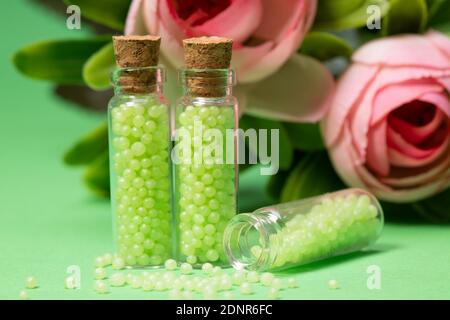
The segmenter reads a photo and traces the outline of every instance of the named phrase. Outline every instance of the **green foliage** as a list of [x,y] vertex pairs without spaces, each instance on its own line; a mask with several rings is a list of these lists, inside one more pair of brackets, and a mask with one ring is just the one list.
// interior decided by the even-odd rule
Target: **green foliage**
[[292,145],[295,149],[307,151],[314,151],[321,150],[325,148],[324,142],[321,134],[320,125],[316,123],[303,123],[299,124],[295,123],[283,123],[285,129],[290,140]]
[[95,90],[102,90],[106,89],[110,87],[110,75],[115,66],[114,52],[112,43],[108,43],[91,56],[85,64],[82,71],[84,80],[87,85],[91,88]]
[[334,35],[329,33],[323,32],[309,32],[303,42],[299,52],[306,55],[313,57],[321,61],[329,60],[337,57],[341,57],[350,58],[352,54],[353,50],[349,44],[345,40]]
[[387,35],[391,35],[403,33],[419,33],[425,30],[427,25],[428,17],[427,5],[425,0],[391,0],[390,9],[383,22],[383,34]]
[[439,194],[427,199],[414,204],[413,203],[413,208],[423,217],[432,222],[439,223],[450,223],[450,189],[448,189]]
[[338,190],[344,188],[344,185],[336,174],[333,168],[326,152],[316,152],[312,153],[309,153],[303,157],[290,173],[283,188],[281,195],[281,201],[286,202],[318,195],[324,193]]
[[429,16],[429,26],[437,30],[445,33],[450,36],[450,1],[446,0],[428,0]]
[[[244,130],[251,129],[257,130],[264,129],[268,130],[267,134],[268,150],[271,150],[270,135],[270,130],[275,129],[279,129],[279,153],[280,169],[287,169],[291,166],[293,159],[293,148],[290,140],[286,130],[281,122],[273,120],[250,116],[245,114],[240,120],[240,128]],[[255,146],[249,146],[250,151],[255,152]]]
[[55,40],[39,42],[30,45],[17,51],[13,58],[13,62],[17,69],[24,74],[32,78],[51,81],[60,84],[84,84],[82,73],[82,69],[86,61],[98,50],[110,41],[110,37],[102,36],[89,39],[79,40]]
[[79,6],[81,11],[81,15],[91,20],[99,23],[111,28],[121,31],[123,30],[128,10],[130,6],[131,0],[64,0],[65,3],[69,5],[75,5]]
[[64,162],[69,165],[85,165],[86,167],[83,179],[90,190],[102,196],[109,196],[109,173],[108,128],[107,123],[102,123],[102,124],[76,142],[66,153],[64,157]]
[[91,132],[84,136],[71,147],[66,153],[64,157],[64,163],[71,165],[85,165],[90,163],[94,161],[102,155],[108,148],[108,128],[105,122]]
[[388,0],[319,0],[318,10],[314,26],[314,30],[342,30],[361,27],[366,25],[368,17],[367,8],[372,5],[380,6],[379,7],[383,16],[388,11],[389,5]]
[[268,183],[266,187],[267,193],[273,198],[279,200],[280,199],[284,184],[289,176],[290,171],[287,171],[281,170],[275,175],[271,176]]
[[98,194],[105,197],[109,195],[110,186],[109,171],[109,159],[108,152],[106,151],[101,155],[87,167],[84,176],[84,180],[89,189]]

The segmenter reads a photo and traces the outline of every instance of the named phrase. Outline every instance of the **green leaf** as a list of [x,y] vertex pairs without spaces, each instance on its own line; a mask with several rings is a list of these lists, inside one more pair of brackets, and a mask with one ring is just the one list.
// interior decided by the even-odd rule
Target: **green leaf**
[[102,196],[108,197],[110,190],[109,167],[109,160],[108,153],[107,151],[102,154],[93,162],[87,167],[84,176],[84,180],[89,189]]
[[127,14],[130,6],[131,0],[63,0],[68,5],[75,5],[79,6],[81,11],[81,15],[89,19],[109,27],[117,30],[122,31],[124,27]]
[[323,20],[334,20],[339,18],[344,17],[350,14],[361,7],[365,2],[365,0],[320,0],[318,4],[316,19],[320,21]]
[[271,176],[267,185],[266,189],[268,194],[273,198],[278,200],[280,199],[284,184],[289,176],[289,171],[287,171],[281,170],[283,171],[279,171],[276,175]]
[[312,151],[323,150],[325,147],[323,139],[321,133],[319,124],[313,124],[305,123],[301,124],[291,123],[283,123],[292,145],[296,149],[307,151]]
[[425,0],[391,0],[390,8],[388,13],[385,18],[383,28],[383,33],[386,35],[391,35],[405,33],[418,33],[424,31],[427,25],[428,17],[427,5]]
[[83,78],[87,85],[91,88],[95,90],[102,90],[110,88],[110,75],[115,66],[114,52],[112,43],[108,43],[91,56],[85,64],[83,68]]
[[344,188],[344,185],[335,172],[333,168],[326,152],[314,152],[306,155],[294,168],[290,173],[281,193],[281,201],[286,202],[318,195],[328,192],[335,191]]
[[343,30],[365,26],[370,15],[367,11],[368,7],[373,5],[378,6],[381,10],[381,15],[384,16],[388,10],[389,6],[389,1],[385,0],[320,0],[319,2],[318,11],[313,29],[316,30]]
[[108,128],[106,123],[104,123],[83,137],[65,154],[64,158],[64,162],[69,165],[81,165],[90,163],[96,159],[106,151],[108,150]]
[[450,36],[450,1],[446,0],[428,0],[429,14],[429,26],[436,30],[446,33]]
[[321,61],[326,61],[337,57],[341,57],[350,58],[352,54],[353,50],[349,44],[343,39],[332,34],[324,32],[309,32],[305,38],[299,51],[302,54],[310,56],[315,58]]
[[[281,122],[257,117],[245,115],[240,119],[240,128],[244,130],[253,129],[257,130],[257,136],[259,136],[259,129],[267,129],[266,139],[268,143],[268,149],[269,157],[272,149],[271,142],[270,134],[270,130],[275,129],[279,129],[279,165],[280,169],[287,169],[291,166],[293,159],[293,148],[290,141],[288,136],[286,130]],[[249,148],[251,152],[258,152],[256,146],[250,145]],[[259,143],[259,137],[258,140]]]
[[423,217],[432,222],[439,223],[450,223],[450,189],[447,189],[439,194],[425,200],[413,204],[414,209]]
[[60,84],[84,84],[82,73],[83,64],[98,50],[110,41],[110,37],[103,36],[90,39],[76,40],[57,40],[38,42],[21,49],[13,55],[13,62],[17,69],[24,74],[32,78],[51,81]]

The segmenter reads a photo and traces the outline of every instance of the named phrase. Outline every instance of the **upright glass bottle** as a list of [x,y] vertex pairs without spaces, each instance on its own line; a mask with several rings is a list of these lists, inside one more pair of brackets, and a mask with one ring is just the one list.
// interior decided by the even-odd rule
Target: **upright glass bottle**
[[226,229],[223,240],[225,250],[230,263],[237,269],[245,269],[262,271],[284,269],[367,248],[377,240],[383,227],[383,211],[377,199],[369,193],[360,189],[348,189],[342,191],[302,200],[265,207],[248,214],[240,214],[232,219]]
[[[231,69],[207,69],[203,64],[201,69],[185,69],[180,71],[180,78],[185,93],[175,106],[175,145],[174,149],[175,175],[175,206],[178,230],[178,254],[179,260],[195,264],[210,262],[221,264],[227,263],[222,246],[222,236],[227,223],[236,213],[237,203],[238,170],[236,152],[237,148],[238,106],[236,98],[232,96],[232,87],[235,83],[235,75]],[[201,51],[196,53],[196,61],[202,60]],[[208,40],[202,43],[208,46]],[[203,57],[204,61],[210,59]]]
[[[110,102],[108,111],[109,127],[111,194],[114,223],[114,236],[118,254],[124,259],[127,266],[159,266],[172,255],[171,175],[169,156],[170,140],[169,131],[169,107],[163,94],[164,70],[156,65],[147,67],[123,67],[115,71],[112,78],[115,94]],[[132,42],[126,37],[117,37],[121,40],[126,41],[124,45],[126,49],[142,50],[141,37]],[[152,46],[159,45],[159,41],[155,44],[152,37],[146,44]],[[121,51],[116,48],[116,57],[119,61]],[[131,53],[127,52],[125,58]]]

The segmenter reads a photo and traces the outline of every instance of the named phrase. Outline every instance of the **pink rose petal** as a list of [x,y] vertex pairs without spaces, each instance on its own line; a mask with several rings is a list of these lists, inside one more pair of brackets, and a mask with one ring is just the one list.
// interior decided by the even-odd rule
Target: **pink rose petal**
[[143,35],[148,34],[144,21],[143,16],[143,0],[133,0],[130,6],[126,21],[124,32],[127,35]]
[[441,125],[444,118],[444,114],[438,109],[433,119],[426,125],[417,127],[401,119],[393,117],[389,120],[391,128],[402,135],[402,138],[408,142],[416,145],[421,143],[430,137]]
[[[261,23],[262,13],[262,5],[260,0],[233,0],[229,7],[211,19],[198,26],[191,27],[190,30],[192,36],[201,36],[206,35],[227,37],[231,38],[236,42],[244,42],[251,37],[253,33]],[[235,18],[239,15],[239,19]]]
[[444,152],[448,153],[448,149],[450,137],[448,137],[443,144],[438,147],[434,151],[430,156],[423,158],[418,158],[409,156],[396,150],[391,148],[388,150],[389,160],[391,164],[396,166],[410,168],[428,165],[439,158]]
[[413,188],[398,189],[392,189],[388,191],[385,191],[381,189],[372,189],[373,193],[380,198],[394,203],[409,203],[418,201],[423,200],[431,196],[443,191],[450,186],[450,173],[445,173],[447,174],[441,176],[441,178],[430,183]]
[[344,125],[342,129],[343,133],[335,143],[330,147],[329,152],[331,160],[335,169],[337,173],[340,177],[347,185],[358,188],[366,188],[367,186],[360,177],[355,169],[355,165],[354,160],[352,157],[352,143],[350,139],[350,132],[348,126]]
[[438,92],[429,92],[425,94],[419,100],[424,101],[434,105],[448,117],[450,118],[450,96],[448,93],[442,92],[436,93]]
[[327,145],[331,146],[337,139],[343,127],[343,124],[351,109],[364,94],[368,87],[374,79],[380,68],[364,65],[354,64],[342,75],[340,80],[337,85],[336,92],[332,102],[332,106],[329,112],[324,119],[322,125],[324,137]]
[[392,148],[408,157],[419,159],[421,159],[429,157],[440,149],[437,147],[426,149],[421,149],[410,143],[402,137],[402,135],[398,133],[394,130],[392,128],[388,128],[388,145]]
[[450,71],[450,69],[445,71],[437,70],[433,70],[422,68],[413,68],[400,67],[396,68],[390,68],[382,69],[371,85],[369,87],[352,116],[351,125],[352,134],[355,138],[357,149],[361,159],[365,159],[366,155],[367,141],[367,135],[373,111],[373,103],[375,95],[387,86],[392,84],[399,83],[406,81],[417,80],[429,77],[440,76]]
[[369,133],[369,142],[367,152],[367,163],[370,168],[378,174],[382,176],[386,176],[389,175],[390,169],[390,164],[387,157],[388,153],[386,139],[387,122],[383,121],[372,127]]
[[384,88],[377,93],[374,102],[374,109],[371,121],[372,125],[386,118],[389,113],[395,109],[414,100],[417,100],[425,94],[429,92],[440,92],[444,89],[440,85],[431,80],[427,79],[428,80],[415,81],[392,84]]
[[448,77],[444,77],[437,80],[440,83],[444,86],[444,89],[445,87],[447,91],[450,95],[450,77],[446,76]]
[[278,44],[264,56],[259,59],[254,61],[252,65],[241,71],[240,81],[244,83],[259,81],[273,74],[280,69],[283,65],[297,50],[304,36],[300,31],[301,27],[296,30],[291,30],[286,36],[282,42]]
[[446,36],[441,33],[433,31],[429,31],[426,35],[426,36],[434,45],[440,49],[442,53],[446,55],[449,60],[450,58],[450,37]]
[[309,29],[315,16],[316,6],[316,1],[304,0],[286,0],[280,1],[266,0],[262,0],[263,12],[261,23],[255,31],[254,36],[259,39],[268,40],[274,40],[277,42],[281,42],[290,31],[297,28],[299,24],[303,22],[305,30]]
[[256,63],[265,56],[272,50],[275,45],[273,42],[268,41],[256,46],[238,46],[234,49],[233,54],[231,65],[236,70],[238,77],[238,81],[245,84],[245,71],[255,66],[255,62]]
[[407,170],[409,174],[402,177],[396,177],[395,175],[388,177],[380,177],[379,180],[384,184],[392,186],[394,188],[410,188],[415,187],[438,180],[450,172],[450,156],[449,158],[445,158],[438,164],[425,169],[420,168],[422,171],[418,171],[409,169]]
[[434,43],[425,37],[418,35],[403,35],[401,36],[396,36],[373,41],[370,42],[358,50],[353,57],[353,62],[375,65],[379,65],[395,67],[401,66],[422,67],[438,69],[449,69],[448,57],[434,45]]

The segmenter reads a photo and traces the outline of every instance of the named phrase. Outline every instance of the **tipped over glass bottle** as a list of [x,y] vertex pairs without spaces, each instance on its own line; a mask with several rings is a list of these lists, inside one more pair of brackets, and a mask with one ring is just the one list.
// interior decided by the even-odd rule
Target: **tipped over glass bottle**
[[[236,213],[237,203],[237,167],[236,163],[238,104],[236,99],[232,95],[232,87],[235,83],[235,75],[231,69],[214,69],[202,68],[180,70],[180,78],[185,93],[175,106],[174,125],[175,146],[173,150],[175,169],[174,183],[175,197],[175,207],[178,231],[178,257],[180,261],[186,261],[194,265],[206,262],[225,264],[226,260],[222,245],[222,236],[227,223]],[[194,50],[196,62],[212,58]],[[209,49],[209,38],[203,38],[200,46]],[[226,44],[231,52],[231,42]],[[212,42],[213,47],[218,42]]]
[[[164,261],[172,256],[171,176],[169,156],[170,141],[169,118],[169,107],[163,94],[164,70],[156,65],[147,67],[123,67],[116,70],[112,78],[115,94],[108,107],[109,129],[111,195],[114,224],[114,235],[117,252],[124,260],[127,266],[161,266]],[[116,56],[120,57],[120,53],[124,51],[124,59],[129,59],[129,56],[140,57],[125,51],[133,49],[140,52],[143,46],[159,46],[159,38],[117,37],[116,42],[123,41],[123,47],[116,49]]]
[[224,249],[231,264],[234,268],[262,271],[269,270],[279,270],[302,265],[331,257],[361,250],[370,247],[378,238],[383,227],[383,211],[377,199],[369,193],[360,189],[348,189],[339,192],[327,194],[317,197],[262,208],[250,213],[238,215],[231,220],[225,231],[223,241]]

